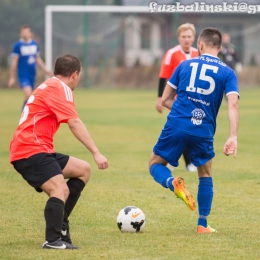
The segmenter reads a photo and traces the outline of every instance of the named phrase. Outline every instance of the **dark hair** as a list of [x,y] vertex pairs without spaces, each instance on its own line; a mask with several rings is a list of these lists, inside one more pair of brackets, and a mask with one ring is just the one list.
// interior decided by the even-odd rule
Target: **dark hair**
[[29,29],[31,28],[27,25],[25,24],[20,27],[20,31],[22,31],[24,29]]
[[218,29],[211,27],[210,27],[203,30],[202,31],[199,36],[199,40],[201,40],[208,46],[217,47],[215,48],[220,48],[222,43],[222,36]]
[[81,64],[79,60],[75,57],[68,54],[58,58],[55,63],[54,73],[55,77],[56,75],[60,75],[66,77],[70,77],[76,70],[79,74],[81,70]]

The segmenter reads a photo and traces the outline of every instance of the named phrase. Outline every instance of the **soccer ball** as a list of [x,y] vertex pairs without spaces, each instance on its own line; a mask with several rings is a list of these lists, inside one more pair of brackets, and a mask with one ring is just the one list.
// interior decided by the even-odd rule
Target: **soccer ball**
[[120,230],[120,231],[125,232],[132,232],[130,233],[138,232],[142,231],[145,226],[146,223],[146,219],[144,214],[142,210],[134,206],[127,206],[120,211],[117,217],[117,225]]

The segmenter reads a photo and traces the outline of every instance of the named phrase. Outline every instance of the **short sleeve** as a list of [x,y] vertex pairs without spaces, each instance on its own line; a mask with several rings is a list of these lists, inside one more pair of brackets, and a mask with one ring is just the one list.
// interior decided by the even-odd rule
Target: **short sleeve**
[[73,93],[69,87],[68,86],[65,86],[61,87],[50,87],[49,89],[48,98],[46,99],[46,103],[49,108],[56,116],[59,123],[67,123],[68,120],[74,118],[79,118],[79,117],[76,111],[74,103],[74,97]]
[[169,79],[173,70],[173,67],[170,65],[169,65],[162,63],[159,75],[159,78],[164,78]]
[[12,52],[12,56],[20,56],[20,47],[19,43],[16,43],[13,48]]
[[177,88],[179,84],[179,74],[181,65],[179,65],[174,72],[170,78],[168,82],[168,83],[172,88],[177,89]]
[[238,80],[236,75],[234,71],[232,70],[230,70],[230,74],[229,72],[225,86],[225,92],[227,97],[230,94],[236,93],[238,96],[239,97],[240,97],[239,92],[238,84]]
[[172,62],[167,62],[169,58],[169,54],[167,51],[163,59],[160,70],[159,77],[160,78],[164,78],[169,79],[173,71],[173,67],[171,63]]

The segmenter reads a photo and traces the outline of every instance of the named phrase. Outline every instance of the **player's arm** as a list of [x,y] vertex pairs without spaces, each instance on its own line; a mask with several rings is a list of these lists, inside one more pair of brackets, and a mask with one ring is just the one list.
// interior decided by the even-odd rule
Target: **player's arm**
[[48,71],[45,64],[39,55],[37,55],[37,62],[38,66],[49,76],[52,77],[53,75],[54,74],[50,71]]
[[228,100],[228,116],[229,122],[230,134],[228,139],[224,146],[224,150],[223,151],[226,156],[227,156],[233,153],[235,158],[237,151],[237,143],[238,129],[239,121],[238,102],[238,94],[236,93],[232,93],[227,96]]
[[10,75],[8,85],[9,88],[13,86],[15,82],[15,76],[17,68],[19,56],[17,55],[13,55],[12,57],[10,71]]
[[94,159],[97,164],[99,169],[106,169],[108,166],[108,161],[99,151],[91,137],[87,129],[83,123],[79,118],[72,118],[67,121],[68,124],[71,131],[76,138],[92,153]]
[[164,56],[161,66],[159,74],[158,94],[158,95],[156,103],[156,110],[160,113],[162,113],[163,109],[162,100],[162,96],[166,85],[167,79],[169,79],[172,74],[173,70],[173,66],[172,66],[171,62],[168,61],[172,59],[172,54],[168,51],[167,51]]
[[170,110],[172,109],[173,102],[175,101],[176,89],[175,89],[171,86],[168,84],[167,84],[164,90],[162,98],[162,105]]

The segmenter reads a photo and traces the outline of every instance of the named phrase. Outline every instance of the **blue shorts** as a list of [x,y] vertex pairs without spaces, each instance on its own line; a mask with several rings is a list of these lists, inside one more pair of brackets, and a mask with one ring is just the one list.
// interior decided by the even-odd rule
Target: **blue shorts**
[[35,77],[19,77],[19,83],[21,88],[28,87],[29,85],[32,89],[33,90],[34,90],[35,82]]
[[167,122],[164,127],[159,137],[157,142],[154,147],[153,152],[164,159],[170,164],[175,167],[179,165],[178,161],[181,156],[183,152],[186,148],[188,149],[190,158],[192,163],[196,166],[202,166],[210,160],[215,156],[213,144],[214,138],[201,137],[195,136],[190,135],[179,130],[175,128]]

